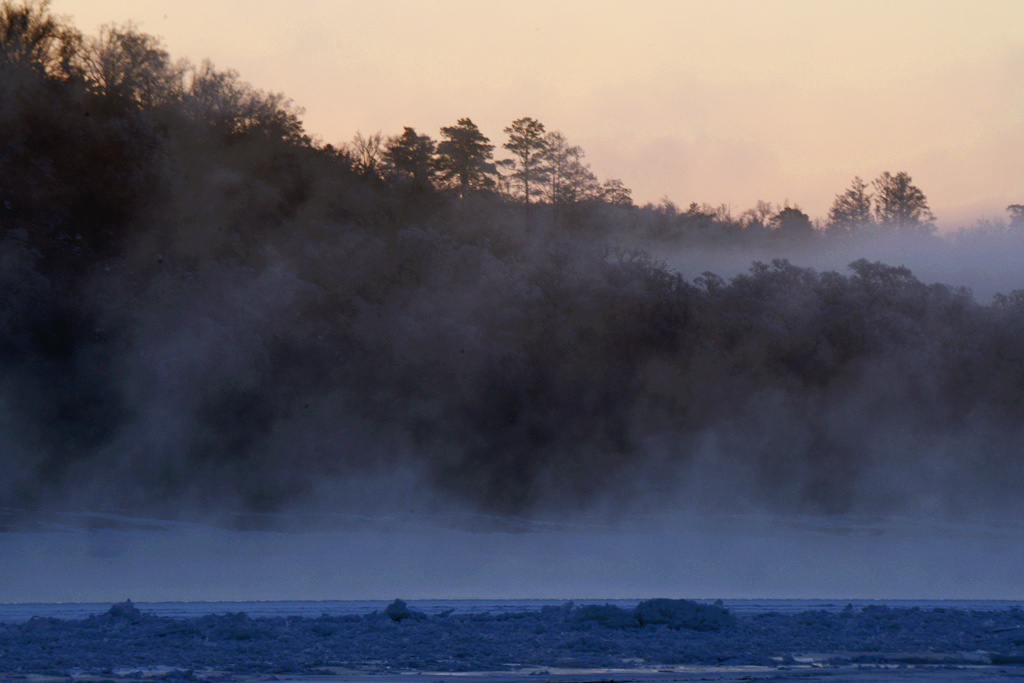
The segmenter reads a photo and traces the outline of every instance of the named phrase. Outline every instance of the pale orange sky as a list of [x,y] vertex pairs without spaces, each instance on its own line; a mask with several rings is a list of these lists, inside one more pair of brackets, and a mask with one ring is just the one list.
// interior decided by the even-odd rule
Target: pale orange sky
[[207,57],[262,89],[283,92],[304,108],[306,129],[329,143],[349,140],[355,132],[396,134],[407,124],[436,138],[439,128],[468,115],[501,151],[504,127],[517,117],[532,116],[581,145],[599,178],[621,177],[639,204],[666,196],[683,207],[692,201],[729,205],[736,214],[762,200],[797,204],[814,218],[824,218],[832,201],[857,174],[869,181],[884,170],[909,172],[928,198],[942,228],[966,226],[979,217],[1002,218],[1007,203],[1024,203],[1024,1],[941,2],[937,0],[610,1],[606,0],[305,0],[300,3],[251,0],[53,0],[53,11],[71,16],[80,29],[91,34],[103,23],[134,20],[143,31],[160,36],[172,55],[197,62]]

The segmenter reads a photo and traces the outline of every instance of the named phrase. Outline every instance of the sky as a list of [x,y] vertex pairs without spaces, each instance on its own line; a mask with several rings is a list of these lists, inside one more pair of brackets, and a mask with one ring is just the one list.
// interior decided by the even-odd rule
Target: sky
[[145,32],[160,36],[173,56],[233,69],[259,89],[284,93],[303,109],[307,131],[327,143],[345,142],[357,132],[399,134],[405,125],[439,138],[439,128],[469,116],[500,150],[506,126],[518,117],[532,116],[581,147],[599,178],[620,178],[641,204],[666,197],[684,208],[691,202],[728,205],[736,215],[761,200],[798,206],[814,218],[824,219],[833,200],[858,175],[869,181],[884,171],[907,171],[928,198],[941,230],[968,226],[981,218],[1004,219],[1007,204],[1024,202],[1024,8],[1019,0],[943,2],[936,0],[716,0],[614,0],[305,0],[301,3],[250,0],[53,0],[52,11],[70,16],[81,31],[94,35],[103,23],[133,21]]

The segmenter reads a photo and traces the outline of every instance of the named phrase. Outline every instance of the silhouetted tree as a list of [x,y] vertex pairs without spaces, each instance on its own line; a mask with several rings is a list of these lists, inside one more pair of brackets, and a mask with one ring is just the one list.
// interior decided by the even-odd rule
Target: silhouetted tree
[[1010,226],[1016,228],[1024,228],[1024,205],[1018,204],[1013,204],[1008,206],[1006,210],[1010,217]]
[[543,154],[543,160],[547,183],[542,189],[542,193],[554,208],[557,218],[564,219],[580,203],[588,200],[601,198],[602,190],[595,175],[590,171],[589,165],[583,162],[584,151],[578,146],[570,145],[562,133],[555,131],[545,135],[546,148]]
[[531,186],[540,183],[545,171],[542,161],[547,145],[544,125],[530,117],[524,117],[516,120],[503,131],[510,137],[503,147],[511,152],[515,157],[512,175],[521,189],[525,205],[530,205]]
[[358,131],[351,141],[344,146],[344,150],[352,160],[353,170],[364,178],[369,179],[381,179],[385,151],[383,146],[384,142],[383,134],[379,131],[368,136],[364,136]]
[[441,132],[442,139],[437,146],[438,167],[442,178],[457,185],[461,197],[472,189],[487,189],[493,186],[494,164],[490,161],[493,156],[493,146],[468,117],[457,120],[456,126],[442,127]]
[[569,206],[573,206],[582,202],[599,198],[601,194],[601,187],[596,176],[591,170],[589,164],[583,162],[583,152],[577,145],[570,150],[563,168],[563,176],[561,201]]
[[185,62],[173,63],[158,38],[138,31],[133,24],[121,26],[109,25],[102,27],[98,36],[85,40],[81,54],[82,71],[96,92],[109,98],[145,107],[150,107],[181,99],[184,87],[183,80],[188,68]]
[[758,200],[755,206],[743,212],[739,219],[740,225],[744,239],[750,241],[763,242],[770,238],[770,233],[772,229],[771,221],[777,212],[775,205],[768,201]]
[[186,114],[196,122],[210,126],[227,139],[245,137],[261,137],[300,143],[307,141],[299,116],[304,112],[282,94],[261,92],[239,78],[239,74],[232,70],[220,71],[207,59],[200,66],[192,69],[183,100],[183,108]]
[[748,210],[752,218],[757,221],[766,226],[770,223],[772,217],[776,215],[781,209],[776,207],[772,202],[762,200],[758,200],[753,208]]
[[560,131],[550,131],[546,136],[545,164],[547,171],[547,185],[544,189],[544,194],[548,202],[554,205],[558,204],[563,195],[563,187],[566,180],[567,170],[566,166],[569,160],[569,155],[579,148],[570,146],[565,136]]
[[680,215],[680,230],[687,238],[699,241],[716,242],[728,241],[737,237],[742,226],[732,217],[729,207],[725,205],[713,206],[706,203],[698,204],[692,201],[686,212]]
[[627,208],[633,206],[631,190],[625,186],[621,179],[607,179],[602,185],[601,190],[601,199],[606,202],[613,205]]
[[74,62],[82,40],[80,33],[62,19],[50,14],[50,0],[27,0],[19,4],[4,0],[0,6],[0,66],[15,66],[36,70],[51,78],[65,79],[76,74]]
[[161,173],[162,137],[148,116],[125,116],[115,108],[103,107],[107,98],[88,92],[79,65],[81,41],[75,30],[47,14],[48,3],[15,4],[0,3],[0,181],[1,231],[16,226],[26,229],[29,242],[44,255],[46,267],[61,270],[61,276],[75,277],[99,254],[110,255],[121,243],[133,213],[148,201]]
[[776,236],[784,240],[794,242],[803,241],[812,238],[815,234],[813,226],[807,214],[795,207],[785,207],[772,220]]
[[389,137],[384,146],[383,159],[397,175],[410,181],[414,187],[423,188],[432,186],[436,170],[434,161],[435,141],[427,135],[420,135],[411,127],[405,127],[402,135]]
[[905,172],[900,172],[894,175],[885,171],[872,183],[875,189],[875,216],[879,223],[903,232],[927,232],[933,229],[934,216],[930,210],[925,195],[917,186],[913,185],[911,177]]
[[859,176],[854,178],[852,184],[844,193],[836,196],[829,210],[827,228],[828,234],[833,234],[853,231],[869,224],[871,220],[871,203],[872,195],[867,192],[867,185]]

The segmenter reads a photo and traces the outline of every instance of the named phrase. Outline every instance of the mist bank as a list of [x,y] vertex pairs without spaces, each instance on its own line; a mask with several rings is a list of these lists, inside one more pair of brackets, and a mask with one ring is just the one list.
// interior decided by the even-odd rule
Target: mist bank
[[[504,514],[635,513],[653,508],[843,514],[911,514],[1002,517],[1024,504],[1024,472],[1019,455],[1024,384],[1024,294],[1015,291],[979,303],[956,276],[946,285],[902,267],[906,253],[947,255],[970,243],[979,264],[1022,243],[1013,227],[945,240],[920,230],[902,235],[893,256],[847,231],[819,234],[791,207],[778,212],[785,220],[735,223],[700,212],[681,214],[597,195],[569,204],[525,203],[487,184],[424,182],[394,169],[371,172],[351,147],[324,145],[305,136],[297,110],[283,96],[256,91],[233,72],[172,63],[155,40],[126,29],[109,32],[83,54],[94,60],[136,47],[148,58],[123,81],[71,59],[83,38],[49,23],[37,42],[4,43],[0,68],[0,301],[0,506],[17,510],[108,509],[171,517],[293,510],[367,512],[461,508]],[[703,264],[743,247],[760,260],[719,277]],[[794,265],[811,250],[842,262],[821,270]]]
[[1005,295],[1024,287],[1024,270],[1019,266],[1024,258],[1024,236],[1013,227],[991,225],[978,225],[947,234],[909,235],[895,233],[852,235],[837,239],[823,237],[798,244],[786,244],[731,242],[721,243],[638,240],[632,244],[651,253],[670,269],[694,277],[708,270],[727,280],[747,272],[754,261],[769,262],[784,257],[795,266],[849,274],[849,264],[860,259],[907,267],[917,279],[926,284],[942,284],[969,289],[975,300],[981,303],[991,303],[996,295]]
[[842,607],[847,599],[1023,600],[1018,570],[1024,560],[1024,529],[956,523],[764,516],[703,516],[675,514],[612,525],[584,521],[556,526],[541,523],[485,532],[438,517],[396,515],[345,529],[231,530],[221,526],[106,516],[109,526],[86,525],[65,514],[57,525],[0,534],[0,603],[110,602],[128,596],[143,602],[393,600],[396,594],[411,599],[638,599],[658,595],[713,599],[832,599]]
[[1022,503],[1019,450],[1024,363],[1024,297],[1015,293],[981,305],[964,289],[920,282],[905,268],[860,260],[847,274],[813,271],[779,260],[726,280],[707,274],[689,280],[642,253],[617,250],[597,241],[523,232],[514,209],[484,202],[452,211],[441,221],[384,231],[354,223],[321,225],[270,237],[246,260],[193,259],[168,251],[152,256],[140,278],[141,251],[102,261],[70,285],[47,273],[38,253],[17,238],[5,241],[3,320],[4,507],[104,507],[178,515],[193,509],[269,512],[301,506],[342,510],[431,509],[457,503],[504,514],[598,508],[626,513],[654,507],[840,513],[1002,514]]

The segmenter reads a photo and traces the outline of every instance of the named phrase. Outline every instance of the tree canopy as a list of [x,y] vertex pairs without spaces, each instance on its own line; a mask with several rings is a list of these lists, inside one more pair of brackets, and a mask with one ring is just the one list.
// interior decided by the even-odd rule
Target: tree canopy
[[883,225],[892,227],[899,231],[910,232],[929,231],[933,229],[934,216],[930,210],[924,193],[912,183],[911,177],[905,172],[899,172],[895,174],[885,171],[872,183],[875,190],[875,219]]
[[401,135],[389,137],[385,144],[384,159],[394,172],[407,179],[415,186],[419,188],[427,188],[432,186],[436,170],[434,158],[436,143],[430,136],[418,134],[413,128],[407,126]]
[[544,125],[531,117],[515,119],[504,131],[508,136],[508,141],[502,146],[514,155],[515,159],[512,175],[521,190],[524,203],[530,205],[531,187],[540,183],[544,175],[542,161],[548,148]]
[[828,220],[828,226],[830,230],[842,232],[855,231],[869,225],[872,217],[871,202],[873,195],[867,192],[868,185],[858,176],[853,179],[850,187],[842,194],[836,196],[829,211]]
[[437,146],[437,161],[440,174],[443,179],[455,183],[462,195],[472,189],[487,189],[493,187],[495,170],[492,160],[494,147],[469,118],[460,118],[455,125],[441,128],[441,140]]
[[37,70],[49,77],[63,79],[74,76],[77,72],[75,58],[82,39],[81,34],[63,18],[53,15],[50,11],[50,0],[27,0],[19,4],[5,1],[0,5],[0,65],[13,66]]

